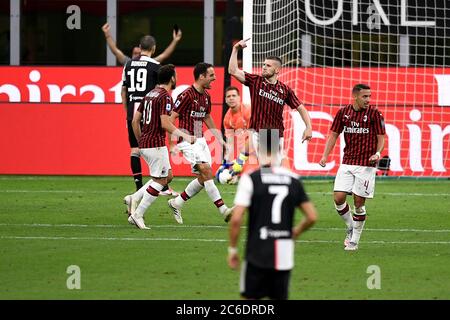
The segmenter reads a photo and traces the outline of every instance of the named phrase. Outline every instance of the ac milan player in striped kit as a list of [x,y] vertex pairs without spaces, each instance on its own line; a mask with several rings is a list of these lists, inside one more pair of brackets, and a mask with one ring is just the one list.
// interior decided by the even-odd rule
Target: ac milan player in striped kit
[[[173,102],[170,93],[176,86],[176,76],[175,67],[170,64],[160,68],[157,74],[157,79],[158,85],[145,96],[134,115],[132,123],[134,133],[139,145],[139,149],[140,153],[149,166],[149,170],[152,178],[146,184],[133,194],[125,197],[130,215],[128,221],[132,224],[136,225],[139,229],[150,229],[145,226],[144,215],[149,206],[156,200],[161,191],[172,179],[172,172],[168,152],[166,145],[166,131],[178,137],[182,137],[188,143],[195,143],[195,137],[189,135],[176,128],[170,120],[169,115],[172,109]],[[136,205],[140,201],[139,206]]]
[[[356,251],[365,222],[366,216],[365,202],[366,198],[373,198],[375,185],[376,163],[380,158],[380,154],[384,147],[385,124],[382,114],[374,107],[370,105],[371,91],[369,86],[362,84],[356,84],[352,92],[354,102],[340,109],[334,118],[323,156],[318,164],[325,167],[329,155],[335,144],[339,134],[343,132],[345,141],[344,156],[336,176],[334,187],[334,196],[335,208],[347,225],[347,233],[344,243],[346,251]],[[354,200],[353,220],[350,207],[346,201],[347,194],[353,194]]]
[[177,197],[168,201],[168,205],[172,210],[175,218],[178,223],[183,223],[181,215],[181,209],[186,201],[193,197],[204,188],[208,195],[219,211],[225,222],[228,222],[232,213],[232,209],[227,207],[222,199],[219,191],[214,183],[214,175],[211,168],[211,154],[207,143],[203,135],[203,122],[208,127],[222,146],[226,145],[222,135],[217,129],[210,114],[211,110],[211,99],[209,93],[205,90],[211,88],[211,83],[216,79],[213,66],[211,64],[200,62],[194,68],[194,84],[181,93],[177,98],[171,116],[172,123],[179,118],[179,128],[190,134],[195,136],[198,140],[193,144],[188,143],[182,139],[178,140],[177,148],[182,152],[184,157],[191,165],[192,173],[196,174],[197,178],[190,182],[184,191]]
[[245,85],[249,87],[251,96],[251,115],[249,129],[253,130],[252,141],[255,149],[257,150],[258,144],[258,131],[263,128],[277,129],[280,137],[280,156],[284,157],[283,145],[284,141],[283,109],[285,104],[291,108],[297,110],[305,123],[306,127],[302,137],[302,142],[312,139],[312,131],[311,120],[307,111],[303,104],[297,97],[291,88],[277,79],[282,66],[282,62],[280,58],[275,56],[270,56],[265,59],[262,69],[262,76],[257,75],[245,72],[238,68],[237,56],[239,48],[246,48],[248,39],[237,42],[233,47],[229,62],[228,71],[232,76]]

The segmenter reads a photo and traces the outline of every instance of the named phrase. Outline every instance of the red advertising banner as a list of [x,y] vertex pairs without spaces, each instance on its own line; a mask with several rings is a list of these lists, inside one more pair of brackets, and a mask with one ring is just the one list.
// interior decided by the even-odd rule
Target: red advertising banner
[[[68,175],[128,175],[130,171],[129,163],[130,148],[128,142],[125,113],[122,106],[118,104],[93,105],[87,104],[8,104],[0,103],[0,148],[2,152],[0,159],[0,174],[45,174]],[[190,175],[190,166],[183,159],[181,155],[173,159],[172,165],[174,174],[179,175]],[[212,109],[212,117],[220,122],[222,106],[214,105]],[[148,174],[148,169],[143,161],[144,174]],[[220,153],[216,152],[215,158],[220,158]]]
[[[0,174],[129,175],[129,150],[124,112],[120,97],[122,67],[0,67],[0,146],[2,153],[0,160]],[[335,175],[342,156],[343,140],[339,139],[326,167],[322,168],[317,164],[323,152],[326,139],[333,117],[341,105],[349,102],[349,89],[355,82],[365,82],[382,77],[391,85],[384,87],[384,82],[374,82],[372,102],[376,102],[386,121],[386,145],[383,154],[391,158],[390,175],[448,177],[450,169],[450,113],[449,100],[450,88],[447,84],[450,70],[421,69],[422,79],[416,76],[413,80],[405,78],[411,69],[396,68],[391,74],[388,69],[357,69],[327,68],[313,71],[321,76],[304,73],[305,77],[298,78],[296,87],[311,89],[296,93],[307,104],[313,124],[314,135],[312,142],[302,144],[300,139],[303,128],[303,123],[298,113],[285,112],[286,129],[285,136],[289,162],[292,169],[303,175]],[[210,91],[213,103],[212,115],[217,127],[221,128],[223,89],[223,68],[215,68],[217,78]],[[175,96],[193,82],[192,67],[178,68],[178,88],[173,92]],[[190,175],[190,168],[182,156],[171,158],[174,175]],[[211,135],[207,134],[215,168],[221,163],[221,149]],[[336,74],[348,76],[350,80],[337,82]]]
[[[123,68],[119,67],[0,67],[0,102],[22,102],[47,103],[121,103],[122,72]],[[212,84],[213,88],[210,92],[213,104],[221,104],[223,99],[223,68],[215,68],[217,80]],[[193,67],[177,67],[178,83],[176,94],[193,83]]]

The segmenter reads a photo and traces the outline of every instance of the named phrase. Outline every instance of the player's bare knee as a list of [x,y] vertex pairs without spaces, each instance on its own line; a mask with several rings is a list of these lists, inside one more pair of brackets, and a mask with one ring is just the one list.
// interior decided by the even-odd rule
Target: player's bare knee
[[340,206],[344,204],[346,201],[346,196],[344,195],[338,194],[334,194],[334,202],[336,206]]
[[360,206],[356,206],[355,204],[355,213],[359,215],[366,214],[366,210],[364,205]]
[[206,172],[205,181],[206,181],[214,179],[214,176],[211,169],[210,169]]
[[355,208],[357,208],[364,207],[365,203],[365,199],[363,198],[355,198],[354,200],[354,204]]
[[353,196],[354,204],[355,208],[364,206],[365,204],[366,198],[359,196],[355,194]]
[[166,186],[168,184],[168,180],[167,177],[161,177],[159,178],[153,178],[153,182],[154,180],[155,182],[161,184],[159,185]]
[[173,175],[172,170],[169,170],[167,180],[167,184],[169,184],[173,179]]
[[345,203],[346,202],[344,198],[344,200],[340,200],[334,199],[334,203],[336,208],[343,206]]
[[207,164],[198,164],[198,166],[203,182],[206,181],[213,179],[213,176],[211,167]]

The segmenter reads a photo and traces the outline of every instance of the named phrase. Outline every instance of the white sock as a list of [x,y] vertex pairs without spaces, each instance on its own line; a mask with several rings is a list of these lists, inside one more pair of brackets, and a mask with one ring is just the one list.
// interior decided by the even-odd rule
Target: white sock
[[223,201],[219,191],[215,184],[213,179],[204,182],[205,190],[210,198],[214,203],[219,210],[221,214],[225,214],[224,213],[227,208]]
[[147,189],[153,181],[151,178],[147,183],[133,194],[132,195],[133,199],[137,201],[140,201],[143,197],[146,192]]
[[356,209],[355,212],[353,219],[353,230],[352,237],[350,241],[356,244],[358,244],[365,224],[366,215],[365,206],[360,207],[357,213]]
[[181,208],[187,200],[193,197],[194,196],[204,188],[205,187],[199,183],[198,179],[194,179],[194,180],[190,182],[184,191],[178,196],[174,199],[174,204],[177,208]]
[[352,218],[350,206],[346,203],[348,202],[343,202],[345,203],[341,205],[337,205],[335,202],[335,206],[336,210],[340,216],[344,221],[348,228],[352,227],[353,225],[353,220]]
[[156,182],[152,182],[144,194],[142,199],[140,203],[135,212],[135,216],[140,217],[138,218],[143,217],[146,211],[151,204],[156,200],[158,196],[160,191],[162,190],[164,186]]

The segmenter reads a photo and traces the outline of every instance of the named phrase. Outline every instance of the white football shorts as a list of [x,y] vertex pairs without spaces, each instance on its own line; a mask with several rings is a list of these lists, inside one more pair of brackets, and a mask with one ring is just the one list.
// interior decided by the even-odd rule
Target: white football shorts
[[353,165],[341,164],[338,170],[335,180],[334,187],[334,191],[339,191],[356,194],[361,197],[368,198],[373,198],[374,194],[375,185],[376,167],[359,166]]
[[164,147],[146,148],[140,149],[140,153],[148,165],[151,177],[159,178],[163,178],[168,176],[168,172],[171,168],[168,150],[166,146],[162,146]]
[[202,163],[207,163],[211,166],[212,163],[211,154],[205,138],[197,138],[194,144],[188,143],[190,142],[183,141],[177,144],[178,149],[182,152],[184,157],[191,165],[192,173],[197,174],[201,173],[195,168],[195,164]]

